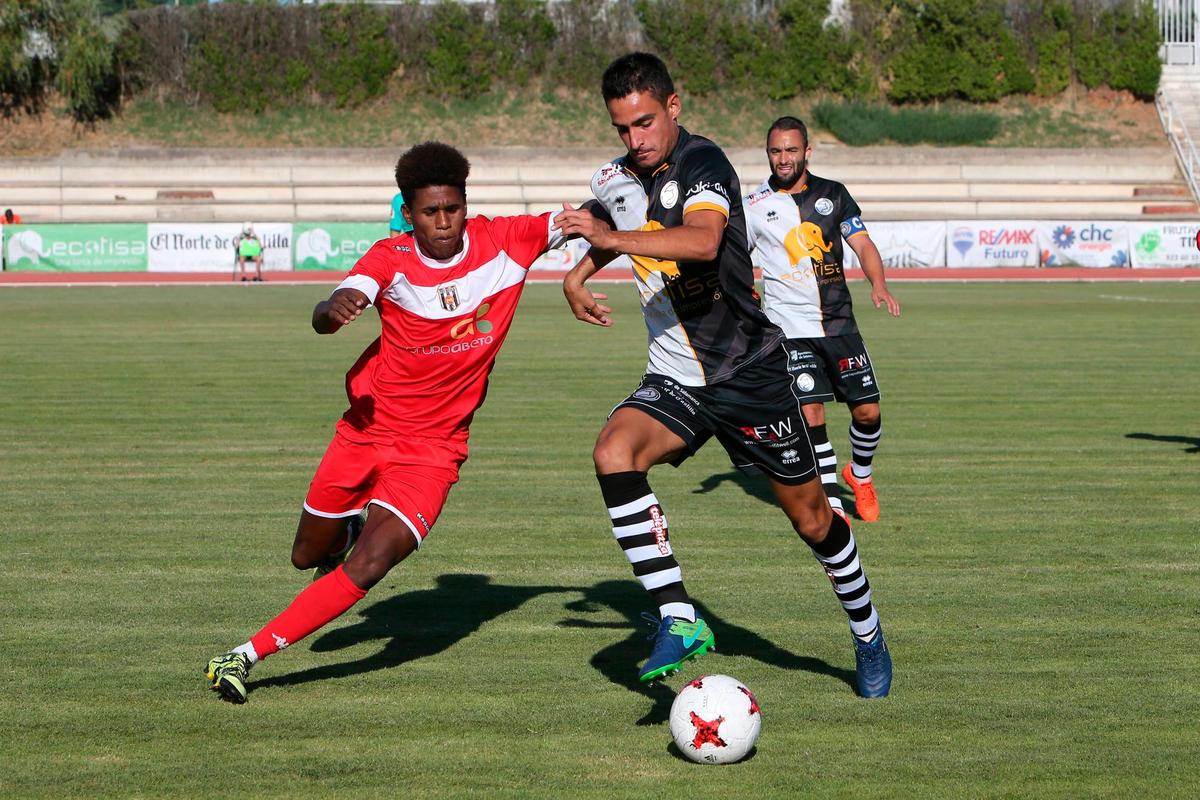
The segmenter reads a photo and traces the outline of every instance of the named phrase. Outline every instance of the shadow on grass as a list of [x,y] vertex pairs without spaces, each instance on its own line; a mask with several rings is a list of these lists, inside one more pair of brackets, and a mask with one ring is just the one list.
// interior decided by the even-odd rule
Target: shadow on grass
[[409,592],[391,597],[366,607],[361,622],[328,632],[313,641],[310,649],[315,652],[332,652],[373,640],[387,640],[382,650],[366,658],[311,668],[252,682],[249,691],[274,686],[289,686],[315,681],[331,679],[396,667],[405,663],[440,653],[479,630],[483,624],[518,608],[526,602],[542,594],[581,591],[578,587],[556,586],[513,586],[492,584],[489,576],[477,574],[444,574],[438,577],[436,588]]
[[[603,622],[574,617],[559,623],[564,627],[623,630],[629,633],[624,639],[602,647],[590,660],[591,665],[613,683],[646,696],[652,703],[637,725],[661,724],[667,720],[676,692],[662,682],[643,684],[637,678],[638,667],[650,652],[648,637],[655,631],[639,616],[647,607],[648,599],[643,589],[634,581],[613,580],[599,583],[585,592],[583,599],[567,604],[567,610],[588,615],[608,607],[625,618],[620,622]],[[830,676],[854,688],[854,671],[835,667],[820,659],[795,655],[750,630],[724,621],[693,598],[697,611],[713,629],[719,654],[750,657],[767,664],[785,669],[805,671]],[[702,656],[689,671],[719,671],[718,661]]]
[[[705,478],[701,483],[699,488],[693,490],[693,494],[706,494],[718,489],[723,483],[731,483],[743,490],[745,494],[769,505],[778,507],[778,503],[768,483],[762,476],[748,475],[736,469],[724,473],[715,474]],[[848,494],[839,488],[839,496],[842,500],[846,513],[854,517],[859,518],[852,494]],[[786,521],[782,524],[787,525]]]
[[1162,435],[1146,433],[1128,433],[1124,438],[1150,441],[1185,444],[1191,446],[1185,448],[1183,452],[1188,453],[1200,453],[1200,437],[1193,437],[1174,435]]

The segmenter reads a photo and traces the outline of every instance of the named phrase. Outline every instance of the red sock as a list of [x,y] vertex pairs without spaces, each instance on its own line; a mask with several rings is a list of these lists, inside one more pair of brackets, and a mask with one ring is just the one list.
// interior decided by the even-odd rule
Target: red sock
[[250,640],[259,658],[263,658],[297,642],[341,615],[366,595],[366,591],[357,587],[345,574],[343,567],[339,566],[335,571],[313,583],[302,591],[284,611],[255,634]]

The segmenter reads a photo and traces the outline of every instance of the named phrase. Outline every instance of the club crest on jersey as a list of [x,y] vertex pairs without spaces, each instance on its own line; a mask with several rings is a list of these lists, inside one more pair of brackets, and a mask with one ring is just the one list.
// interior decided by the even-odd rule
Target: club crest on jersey
[[678,201],[679,197],[679,186],[677,182],[673,180],[667,183],[661,191],[659,197],[662,207],[666,209],[670,209],[674,207]]
[[444,310],[448,312],[452,312],[457,309],[460,304],[456,284],[451,284],[444,286],[439,286],[437,290],[440,303]]
[[822,215],[829,215],[833,210],[833,204],[831,200],[827,198],[820,198],[815,203],[814,207],[817,212]]

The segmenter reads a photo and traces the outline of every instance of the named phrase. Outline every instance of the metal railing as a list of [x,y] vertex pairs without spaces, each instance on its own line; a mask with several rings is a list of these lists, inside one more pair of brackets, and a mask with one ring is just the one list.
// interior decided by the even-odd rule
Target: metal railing
[[1167,64],[1200,65],[1200,17],[1197,0],[1154,0],[1154,7],[1160,23],[1161,40],[1160,51],[1161,60]]
[[1155,102],[1159,118],[1171,144],[1186,182],[1196,202],[1200,204],[1200,156],[1183,118],[1179,115],[1170,99],[1163,90],[1156,91]]

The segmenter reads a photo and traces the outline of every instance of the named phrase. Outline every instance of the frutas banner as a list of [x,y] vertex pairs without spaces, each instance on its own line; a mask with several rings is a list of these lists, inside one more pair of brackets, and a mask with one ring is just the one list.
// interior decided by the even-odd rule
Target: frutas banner
[[[905,222],[874,222],[866,221],[866,230],[879,250],[885,268],[928,267],[946,267],[946,226],[944,222],[917,221]],[[844,245],[846,267],[859,267],[858,260],[847,240]]]
[[4,237],[5,267],[7,271],[88,272],[147,271],[147,225],[143,223],[127,224],[27,224],[7,226]]
[[[244,227],[238,223],[150,223],[147,227],[149,256],[148,267],[150,272],[212,272],[231,271],[236,268],[236,250],[233,242]],[[252,227],[263,245],[263,271],[290,271],[292,267],[292,223],[255,223]],[[253,271],[253,263],[247,268]]]
[[328,270],[349,272],[357,261],[374,243],[389,236],[387,223],[362,222],[298,223],[293,224],[294,241],[293,250],[295,270]]
[[1132,267],[1200,267],[1200,244],[1197,239],[1200,228],[1200,221],[1175,222],[1129,223],[1130,248]]
[[1047,267],[1068,266],[1093,267],[1126,267],[1130,266],[1129,253],[1129,224],[1125,222],[1111,222],[1078,220],[1065,221],[1039,222],[1037,226],[1042,265]]
[[1035,221],[993,220],[971,220],[967,221],[950,221],[946,222],[947,234],[946,254],[948,267],[963,268],[1012,267],[1038,267],[1040,255],[1037,239],[1037,225]]

